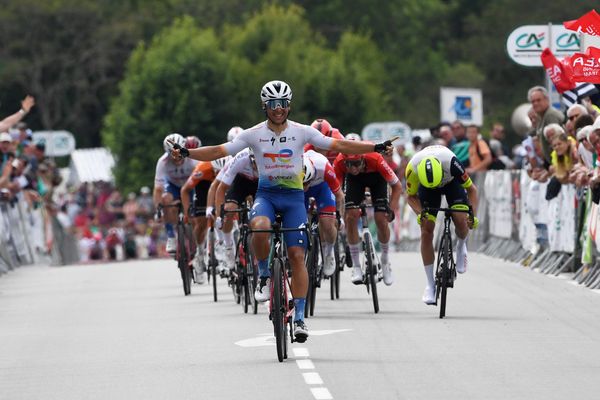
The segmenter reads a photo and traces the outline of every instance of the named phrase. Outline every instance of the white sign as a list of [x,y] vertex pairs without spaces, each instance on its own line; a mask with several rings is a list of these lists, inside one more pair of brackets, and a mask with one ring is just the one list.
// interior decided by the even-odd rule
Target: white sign
[[33,133],[33,143],[44,143],[46,147],[45,150],[45,155],[52,157],[68,156],[75,150],[76,144],[73,134],[67,131],[37,131]]
[[441,121],[453,121],[458,120],[466,124],[475,124],[481,127],[483,121],[482,93],[480,89],[470,88],[456,88],[440,87],[440,94]]
[[384,141],[396,136],[400,137],[395,143],[396,145],[401,144],[406,144],[411,142],[411,132],[410,128],[406,123],[399,121],[393,121],[391,122],[376,122],[370,123],[363,128],[361,136],[363,140],[368,140],[376,143]]
[[549,48],[558,58],[564,57],[581,51],[581,47],[579,34],[575,31],[567,30],[562,24],[550,25],[529,25],[521,26],[511,32],[507,39],[506,46],[508,54],[512,60],[521,65],[541,67],[542,63],[540,57],[542,52],[545,48]]

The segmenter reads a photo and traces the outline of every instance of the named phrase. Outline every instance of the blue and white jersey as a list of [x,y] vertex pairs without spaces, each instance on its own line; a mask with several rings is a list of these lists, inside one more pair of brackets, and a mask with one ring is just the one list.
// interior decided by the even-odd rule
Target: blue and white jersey
[[253,148],[259,175],[258,189],[273,191],[286,190],[294,190],[303,191],[303,148],[306,143],[310,143],[319,148],[329,150],[334,139],[324,136],[317,130],[311,127],[288,120],[286,129],[278,135],[269,129],[266,121],[243,131],[232,141],[224,145],[228,154],[235,154],[247,147]]

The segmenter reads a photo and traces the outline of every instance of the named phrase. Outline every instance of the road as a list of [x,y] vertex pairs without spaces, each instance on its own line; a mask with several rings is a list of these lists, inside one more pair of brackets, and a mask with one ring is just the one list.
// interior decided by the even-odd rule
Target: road
[[278,363],[265,307],[259,309],[259,315],[243,314],[241,306],[235,304],[224,280],[220,281],[220,301],[214,304],[210,286],[193,286],[192,295],[184,298],[178,272],[173,261],[159,260],[61,267],[23,267],[0,278],[0,399],[353,399],[597,399],[600,373],[600,297],[597,292],[571,284],[569,280],[544,276],[523,267],[471,253],[468,272],[459,278],[449,295],[446,320],[437,318],[438,309],[420,302],[425,279],[417,253],[394,253],[393,266],[396,282],[392,287],[379,286],[381,312],[375,315],[364,287],[349,284],[350,271],[344,271],[340,300],[330,301],[328,289],[318,294],[315,316],[307,320],[311,336],[305,344],[292,344],[289,360]]

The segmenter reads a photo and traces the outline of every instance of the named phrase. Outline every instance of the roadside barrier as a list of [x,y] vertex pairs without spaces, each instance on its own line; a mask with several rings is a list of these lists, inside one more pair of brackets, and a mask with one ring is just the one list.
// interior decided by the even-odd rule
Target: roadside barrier
[[23,265],[39,264],[54,265],[63,265],[75,262],[79,259],[75,241],[70,234],[66,233],[55,216],[50,215],[44,205],[31,206],[20,196],[10,200],[3,196],[0,200],[0,276]]

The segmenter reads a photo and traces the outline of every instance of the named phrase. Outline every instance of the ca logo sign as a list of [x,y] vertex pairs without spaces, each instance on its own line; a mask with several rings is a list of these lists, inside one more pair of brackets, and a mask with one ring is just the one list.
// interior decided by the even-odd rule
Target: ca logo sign
[[524,49],[528,49],[534,46],[538,49],[542,50],[541,42],[544,38],[545,34],[541,33],[537,35],[532,33],[528,34],[529,33],[525,33],[517,37],[516,42],[517,47]]
[[561,49],[562,49],[572,48],[579,49],[580,45],[579,36],[575,33],[567,33],[560,35],[556,40],[556,46]]

